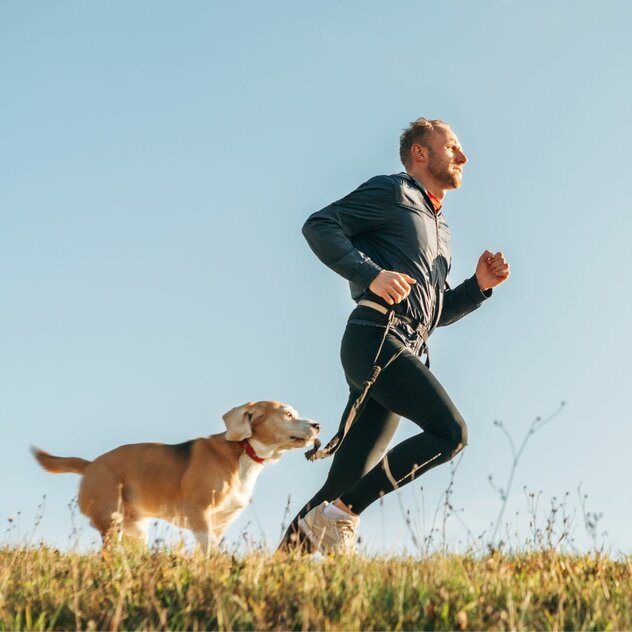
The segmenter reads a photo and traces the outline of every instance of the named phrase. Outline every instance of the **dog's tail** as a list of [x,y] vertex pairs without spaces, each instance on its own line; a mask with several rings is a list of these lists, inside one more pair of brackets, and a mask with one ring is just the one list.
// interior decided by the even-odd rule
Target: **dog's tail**
[[30,447],[33,455],[40,465],[49,472],[54,473],[73,473],[82,474],[91,461],[76,457],[60,457],[51,455],[35,447]]

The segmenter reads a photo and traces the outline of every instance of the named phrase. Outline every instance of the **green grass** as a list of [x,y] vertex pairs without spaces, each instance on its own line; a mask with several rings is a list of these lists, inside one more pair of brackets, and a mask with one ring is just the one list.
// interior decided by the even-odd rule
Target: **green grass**
[[610,629],[615,630],[632,629],[632,558],[617,561],[597,555],[568,556],[550,550],[513,555],[491,554],[487,556],[435,555],[428,558],[327,558],[319,561],[289,556],[251,554],[239,558],[222,553],[206,559],[199,555],[120,549],[106,555],[64,553],[42,546],[38,548],[0,548],[0,629],[122,629],[183,630],[210,629],[384,630],[457,629]]

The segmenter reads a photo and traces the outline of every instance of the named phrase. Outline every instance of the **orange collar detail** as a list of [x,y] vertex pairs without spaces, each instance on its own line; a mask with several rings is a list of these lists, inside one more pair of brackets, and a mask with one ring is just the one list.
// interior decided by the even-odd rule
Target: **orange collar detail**
[[426,190],[427,193],[433,205],[435,212],[437,212],[441,209],[442,205],[442,203],[437,197],[433,195],[430,191]]

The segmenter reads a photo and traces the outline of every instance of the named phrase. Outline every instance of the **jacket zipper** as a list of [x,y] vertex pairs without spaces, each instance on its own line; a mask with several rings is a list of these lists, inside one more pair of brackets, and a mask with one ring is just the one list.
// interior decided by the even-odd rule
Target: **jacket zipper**
[[[431,331],[435,328],[438,321],[437,313],[439,301],[439,292],[437,291],[437,287],[433,285],[434,294],[433,315],[433,321],[431,324],[429,331]],[[438,260],[440,255],[440,248],[439,233],[438,220],[436,211],[432,213],[435,225],[436,249],[436,260]]]

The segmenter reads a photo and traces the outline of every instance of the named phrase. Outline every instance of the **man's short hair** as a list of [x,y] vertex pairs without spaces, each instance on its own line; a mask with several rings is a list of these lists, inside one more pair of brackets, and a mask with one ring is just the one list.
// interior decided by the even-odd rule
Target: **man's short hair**
[[447,123],[439,119],[427,119],[422,117],[412,122],[403,132],[400,138],[400,160],[405,167],[409,166],[411,159],[410,151],[414,144],[418,144],[426,146],[425,142],[427,138],[434,130],[437,126],[448,127]]

